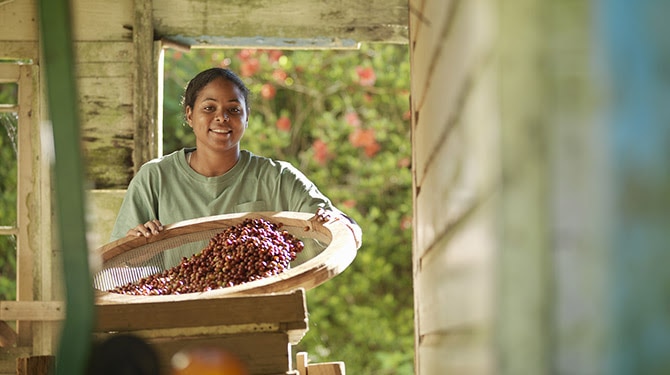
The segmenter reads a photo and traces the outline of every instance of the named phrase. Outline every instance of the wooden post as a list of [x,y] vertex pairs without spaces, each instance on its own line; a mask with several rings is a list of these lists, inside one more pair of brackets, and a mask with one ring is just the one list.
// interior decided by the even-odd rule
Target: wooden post
[[135,70],[133,97],[134,105],[133,115],[135,128],[133,158],[135,173],[141,165],[157,156],[156,137],[156,121],[157,67],[154,60],[154,36],[152,19],[152,0],[147,0],[135,0],[133,34],[134,56]]
[[25,357],[17,358],[17,370],[16,375],[49,375],[53,374],[55,367],[55,357],[53,356],[43,355],[45,356],[39,356]]

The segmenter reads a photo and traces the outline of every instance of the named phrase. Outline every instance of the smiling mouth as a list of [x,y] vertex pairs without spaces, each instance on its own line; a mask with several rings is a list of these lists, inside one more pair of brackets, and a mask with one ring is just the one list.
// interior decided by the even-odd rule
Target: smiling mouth
[[231,130],[219,129],[210,129],[210,131],[211,131],[218,134],[229,134],[233,132]]

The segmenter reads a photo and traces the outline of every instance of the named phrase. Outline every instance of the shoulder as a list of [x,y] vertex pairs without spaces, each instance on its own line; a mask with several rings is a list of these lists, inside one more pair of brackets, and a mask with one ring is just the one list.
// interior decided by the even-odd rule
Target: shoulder
[[179,163],[180,158],[185,158],[185,149],[181,149],[173,152],[167,155],[162,156],[151,160],[147,162],[141,166],[138,172],[144,172],[144,173],[173,167]]
[[150,180],[155,182],[162,175],[172,175],[179,174],[179,170],[180,160],[185,158],[185,153],[183,148],[170,154],[153,159],[143,164],[139,169],[132,180],[137,182]]
[[300,174],[299,170],[290,163],[286,161],[276,159],[263,156],[256,155],[246,150],[242,150],[242,158],[246,161],[248,168],[261,172],[272,173],[276,173],[277,175],[286,174]]

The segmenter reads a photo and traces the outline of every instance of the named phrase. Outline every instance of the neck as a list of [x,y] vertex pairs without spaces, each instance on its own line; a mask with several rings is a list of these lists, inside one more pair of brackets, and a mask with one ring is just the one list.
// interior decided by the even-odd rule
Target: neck
[[208,152],[204,149],[196,149],[190,154],[189,163],[190,167],[198,173],[207,177],[216,177],[224,174],[234,167],[239,159],[240,155],[239,149],[228,150],[225,152]]

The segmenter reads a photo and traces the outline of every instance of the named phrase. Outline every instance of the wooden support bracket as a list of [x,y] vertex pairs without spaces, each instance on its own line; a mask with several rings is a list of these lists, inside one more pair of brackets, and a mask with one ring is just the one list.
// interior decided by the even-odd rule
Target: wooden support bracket
[[11,347],[16,343],[18,335],[4,320],[0,320],[0,347]]
[[299,375],[346,375],[344,362],[339,361],[337,362],[328,362],[312,364],[308,363],[307,353],[303,352],[296,353],[296,369]]

